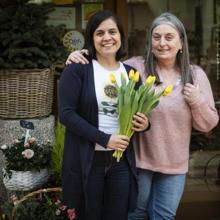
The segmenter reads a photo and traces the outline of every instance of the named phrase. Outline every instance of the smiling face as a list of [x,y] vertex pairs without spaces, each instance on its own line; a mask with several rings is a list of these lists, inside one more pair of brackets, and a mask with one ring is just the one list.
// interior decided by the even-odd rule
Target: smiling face
[[102,57],[113,57],[115,58],[117,52],[121,46],[121,40],[120,33],[116,24],[111,18],[107,18],[109,19],[104,20],[97,28],[94,33],[93,36],[94,45],[96,50],[96,54],[97,58]]
[[152,32],[152,51],[155,56],[158,60],[159,61],[165,60],[174,61],[176,60],[176,56],[178,52],[178,51],[182,49],[182,41],[177,30],[175,28],[168,24],[162,24],[155,27]]

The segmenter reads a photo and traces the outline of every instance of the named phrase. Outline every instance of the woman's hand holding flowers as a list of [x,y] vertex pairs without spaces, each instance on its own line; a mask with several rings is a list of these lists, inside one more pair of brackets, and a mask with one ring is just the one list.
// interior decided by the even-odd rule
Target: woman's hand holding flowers
[[107,147],[114,150],[125,151],[129,144],[129,138],[127,136],[123,135],[116,134],[112,134],[107,145]]

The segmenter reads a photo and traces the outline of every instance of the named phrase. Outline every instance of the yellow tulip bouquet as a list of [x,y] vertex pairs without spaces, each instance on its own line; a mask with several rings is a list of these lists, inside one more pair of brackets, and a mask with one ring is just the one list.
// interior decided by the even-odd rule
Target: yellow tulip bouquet
[[[118,86],[114,75],[112,73],[110,76],[111,83],[115,85],[118,93],[118,116],[119,130],[119,134],[125,135],[131,138],[134,133],[132,121],[134,113],[140,112],[146,114],[146,115],[159,104],[159,100],[161,96],[166,96],[172,91],[173,87],[172,85],[167,86],[163,91],[156,93],[154,88],[153,88],[156,78],[157,77],[149,75],[144,84],[142,84],[136,91],[134,88],[136,84],[139,80],[140,75],[138,71],[134,72],[133,68],[129,73],[129,79],[128,84],[124,73],[121,74],[121,87]],[[115,150],[113,155],[119,163],[122,156],[123,152],[119,150]]]

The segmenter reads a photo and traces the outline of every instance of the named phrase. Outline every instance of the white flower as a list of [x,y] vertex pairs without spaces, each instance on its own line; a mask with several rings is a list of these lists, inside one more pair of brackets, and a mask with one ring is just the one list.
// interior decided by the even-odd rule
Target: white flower
[[4,150],[8,148],[6,144],[5,144],[1,146],[1,149]]
[[58,217],[61,213],[61,210],[57,209],[55,212],[55,213]]
[[57,205],[61,204],[61,201],[59,200],[58,199],[55,203],[55,205]]
[[17,138],[16,140],[15,138],[14,143],[20,143],[20,142]]
[[30,159],[34,156],[34,151],[30,149],[27,149],[23,151],[22,154],[25,158]]

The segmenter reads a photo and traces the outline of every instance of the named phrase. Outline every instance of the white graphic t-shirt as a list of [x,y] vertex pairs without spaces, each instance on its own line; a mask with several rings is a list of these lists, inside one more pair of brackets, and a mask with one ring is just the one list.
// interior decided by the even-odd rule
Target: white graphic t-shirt
[[[115,86],[111,83],[110,78],[111,73],[115,76],[118,86],[121,86],[121,73],[124,73],[124,76],[128,79],[124,65],[120,62],[118,63],[120,64],[119,68],[113,71],[112,70],[108,70],[106,69],[102,66],[95,60],[92,61],[93,64],[95,88],[98,105],[98,114],[99,130],[100,130],[108,134],[118,133],[118,125],[117,102],[117,91]],[[103,147],[97,144],[96,145],[95,150],[112,150]]]

